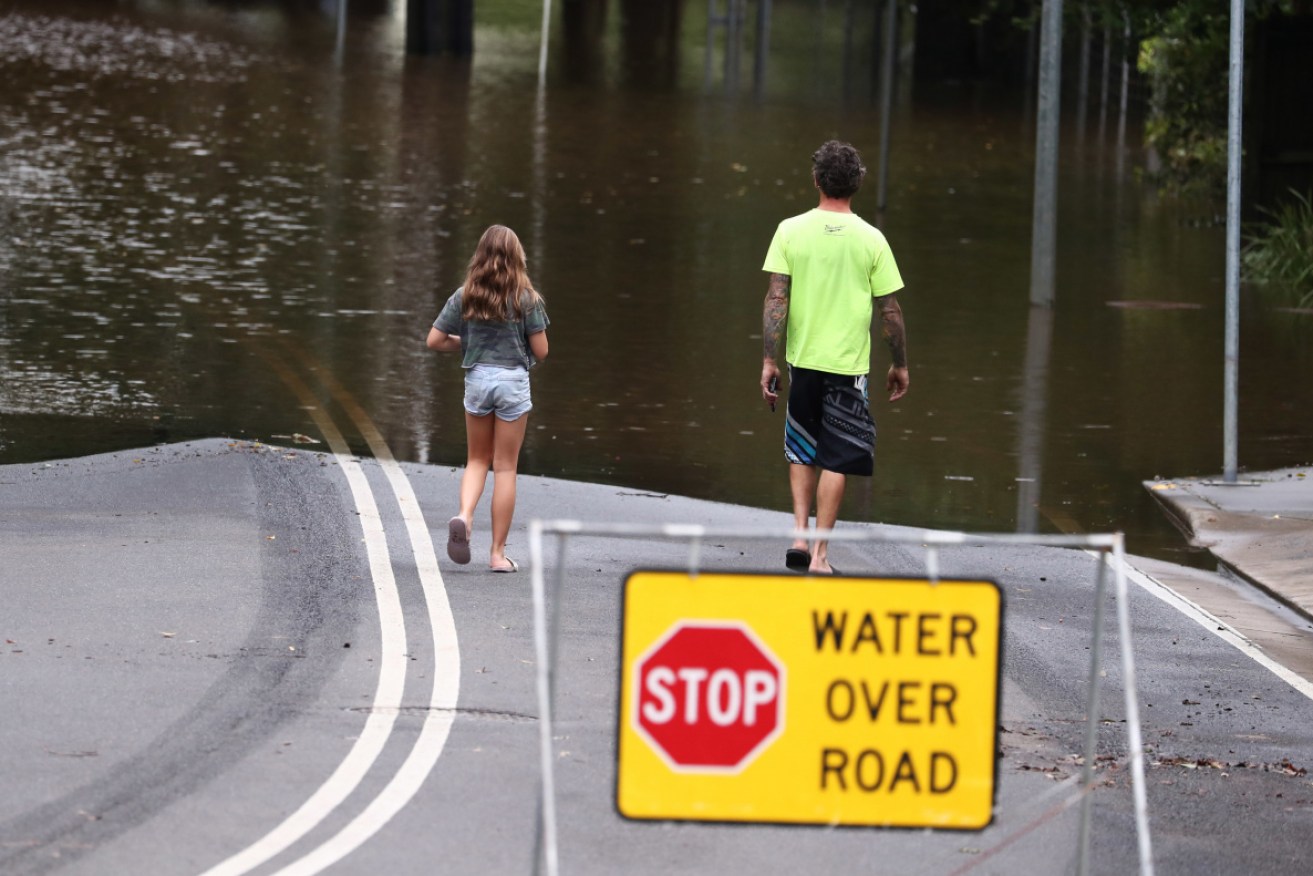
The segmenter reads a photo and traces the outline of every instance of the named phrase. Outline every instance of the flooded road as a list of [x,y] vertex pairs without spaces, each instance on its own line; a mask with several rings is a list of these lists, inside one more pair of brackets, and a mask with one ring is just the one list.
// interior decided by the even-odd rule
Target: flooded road
[[[814,3],[776,1],[771,58],[759,99],[749,81],[730,95],[705,57],[704,7],[685,3],[678,39],[650,46],[632,35],[636,23],[610,7],[588,52],[565,48],[557,21],[546,91],[536,90],[539,3],[481,4],[473,62],[405,57],[402,14],[380,3],[354,10],[341,48],[332,16],[269,5],[155,4],[16,0],[0,16],[0,463],[36,461],[212,435],[285,442],[314,424],[266,361],[269,353],[304,355],[331,371],[366,408],[400,459],[454,466],[465,459],[459,363],[426,351],[422,338],[486,225],[503,222],[520,232],[552,318],[552,357],[535,375],[535,405],[521,466],[524,472],[787,510],[781,422],[758,399],[763,256],[777,221],[814,205],[808,154],[832,135],[855,142],[875,170],[880,130],[868,36],[850,45],[841,16],[817,19]],[[894,114],[889,211],[880,220],[904,275],[912,389],[900,404],[874,403],[880,435],[875,479],[850,486],[843,518],[980,531],[1127,531],[1131,551],[1200,564],[1140,485],[1144,479],[1221,471],[1224,232],[1197,209],[1161,200],[1138,181],[1139,152],[1116,150],[1113,123],[1064,128],[1056,308],[1032,314],[1028,299],[1033,133],[1021,94],[906,86]],[[1241,337],[1240,465],[1255,470],[1313,463],[1313,317],[1279,311],[1246,289]],[[875,221],[874,178],[853,206]],[[875,373],[883,374],[888,355],[878,343]]]

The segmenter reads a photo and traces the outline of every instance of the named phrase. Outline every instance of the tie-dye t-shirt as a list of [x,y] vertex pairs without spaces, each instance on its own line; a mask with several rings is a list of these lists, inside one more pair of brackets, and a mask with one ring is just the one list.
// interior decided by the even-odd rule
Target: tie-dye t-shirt
[[528,343],[529,336],[546,330],[550,322],[541,298],[526,291],[522,299],[523,318],[509,311],[505,322],[496,322],[462,319],[462,286],[448,299],[432,326],[438,330],[461,338],[463,355],[462,366],[467,369],[477,365],[488,365],[507,368],[531,368],[536,362]]

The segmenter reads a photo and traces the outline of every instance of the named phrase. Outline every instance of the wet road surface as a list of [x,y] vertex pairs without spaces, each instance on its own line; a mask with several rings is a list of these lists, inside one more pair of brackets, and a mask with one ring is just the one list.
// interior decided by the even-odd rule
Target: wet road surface
[[[334,873],[455,871],[524,874],[532,869],[537,791],[537,714],[528,575],[500,576],[440,560],[441,591],[449,601],[459,651],[435,635],[412,537],[382,462],[358,463],[377,505],[406,639],[398,656],[361,515],[341,458],[300,448],[211,441],[0,470],[0,512],[8,603],[3,654],[3,757],[11,791],[0,802],[0,858],[7,873],[202,872],[250,849],[308,801],[336,798],[293,843],[250,873],[327,861]],[[1052,548],[960,548],[941,552],[942,575],[996,578],[1006,600],[998,820],[982,834],[644,823],[620,820],[613,808],[620,582],[631,568],[679,566],[686,549],[667,542],[577,537],[570,545],[567,586],[561,597],[556,753],[564,872],[796,872],[800,869],[871,870],[896,862],[901,872],[1071,872],[1078,809],[1056,812],[1042,794],[1079,769],[1094,558],[1082,552]],[[1313,686],[1281,680],[1208,627],[1210,618],[1183,614],[1146,578],[1131,588],[1155,857],[1159,873],[1289,873],[1300,859],[1311,807],[1299,752],[1308,750]],[[779,526],[785,515],[618,488],[526,477],[509,551],[525,559],[525,521],[534,518]],[[1136,860],[1118,664],[1108,657],[1093,840],[1096,873],[1132,873]],[[435,678],[459,665],[459,700],[434,769],[419,775],[404,769],[431,718]],[[922,551],[891,545],[835,544],[835,561],[851,573],[924,574]],[[446,466],[401,466],[430,528],[442,533],[460,473]],[[781,558],[757,542],[724,540],[701,548],[705,569],[775,571]],[[376,755],[342,793],[325,794],[380,715],[392,722]],[[379,821],[399,774],[419,784],[394,815]],[[405,684],[394,709],[379,692],[390,665],[400,665]],[[482,514],[475,527],[476,555],[487,523]]]

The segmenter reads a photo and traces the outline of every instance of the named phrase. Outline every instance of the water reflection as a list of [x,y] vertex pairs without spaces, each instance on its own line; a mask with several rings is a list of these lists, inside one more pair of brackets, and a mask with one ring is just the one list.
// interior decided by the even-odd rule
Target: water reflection
[[[506,7],[477,23],[473,59],[405,57],[398,10],[351,4],[344,49],[338,51],[336,6],[320,15],[271,6],[118,4],[112,19],[70,0],[16,0],[0,24],[0,460],[33,460],[212,434],[263,437],[313,431],[307,416],[264,366],[259,351],[291,338],[332,371],[367,408],[400,458],[456,465],[464,456],[457,369],[424,350],[422,336],[485,225],[498,221],[519,229],[553,316],[553,357],[534,382],[537,403],[522,461],[526,471],[787,509],[779,419],[762,409],[755,389],[760,351],[761,260],[776,221],[813,205],[806,157],[820,140],[838,134],[860,144],[873,165],[882,131],[873,76],[854,76],[846,95],[842,70],[877,70],[875,7],[816,21],[812,3],[775,0],[764,93],[705,91],[706,25],[699,6],[631,3],[563,4],[544,91],[537,90],[538,6]],[[910,285],[904,297],[915,377],[912,394],[895,407],[876,402],[881,439],[876,479],[851,493],[844,517],[979,530],[1128,528],[1134,549],[1176,556],[1179,540],[1138,484],[1145,477],[1214,471],[1219,463],[1221,232],[1191,225],[1114,169],[1129,152],[1086,152],[1092,172],[1063,155],[1056,309],[1039,328],[1026,301],[1033,137],[1016,94],[918,88],[914,103],[903,88],[893,114],[888,210],[882,221]],[[1306,324],[1247,303],[1241,461],[1258,469],[1307,462],[1313,389],[1287,378],[1313,367]],[[1194,311],[1109,308],[1107,300],[1155,299],[1203,305]],[[874,180],[855,205],[874,216]],[[1119,140],[1134,142],[1134,120],[1119,121]]]
[[1020,413],[1018,429],[1018,457],[1016,531],[1020,533],[1038,533],[1044,530],[1040,527],[1041,488],[1048,393],[1047,378],[1051,362],[1051,351],[1054,320],[1053,309],[1046,307],[1031,307],[1029,314],[1025,353],[1020,391]]

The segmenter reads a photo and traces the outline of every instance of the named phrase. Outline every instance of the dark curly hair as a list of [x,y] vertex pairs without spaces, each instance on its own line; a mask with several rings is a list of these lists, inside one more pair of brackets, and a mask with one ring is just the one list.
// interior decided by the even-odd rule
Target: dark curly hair
[[866,173],[866,167],[862,164],[860,153],[850,144],[835,139],[825,143],[813,153],[812,158],[815,178],[823,194],[830,198],[845,199],[853,197],[859,189]]

